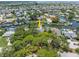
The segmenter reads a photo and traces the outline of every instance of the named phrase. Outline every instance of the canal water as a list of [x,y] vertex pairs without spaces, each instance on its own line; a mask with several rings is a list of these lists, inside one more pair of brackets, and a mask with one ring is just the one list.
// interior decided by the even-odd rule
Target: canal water
[[79,27],[79,21],[74,21],[74,19],[71,23],[73,24],[71,26],[75,28]]
[[77,29],[79,26],[79,22],[74,20],[73,21],[72,20],[68,26],[61,26],[65,29]]

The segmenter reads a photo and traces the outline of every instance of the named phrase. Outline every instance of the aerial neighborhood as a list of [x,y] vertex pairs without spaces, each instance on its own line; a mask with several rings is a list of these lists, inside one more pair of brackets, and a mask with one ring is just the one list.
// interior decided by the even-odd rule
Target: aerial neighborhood
[[3,57],[34,57],[69,57],[74,56],[79,57],[79,2],[67,2],[69,1],[63,2],[59,2],[55,1],[51,2],[49,0],[49,2],[33,1],[16,1],[10,2],[12,1],[6,2],[8,1],[2,2],[0,0],[0,56]]

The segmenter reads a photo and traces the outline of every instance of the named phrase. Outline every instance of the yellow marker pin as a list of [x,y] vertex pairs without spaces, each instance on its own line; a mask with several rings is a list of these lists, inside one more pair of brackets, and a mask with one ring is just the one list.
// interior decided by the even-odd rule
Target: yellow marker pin
[[38,28],[40,28],[41,27],[40,18],[38,21]]

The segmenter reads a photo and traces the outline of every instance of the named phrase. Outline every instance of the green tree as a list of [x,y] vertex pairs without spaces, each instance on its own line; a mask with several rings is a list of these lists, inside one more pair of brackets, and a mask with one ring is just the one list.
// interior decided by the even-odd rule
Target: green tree
[[24,56],[24,57],[27,56],[32,55],[32,54],[37,52],[38,48],[37,46],[27,46],[15,52],[14,55],[15,56],[19,57]]
[[75,16],[76,15],[72,12],[69,12],[69,16],[68,19],[72,20]]
[[2,28],[0,28],[0,36],[2,36],[5,32],[6,31]]
[[34,39],[33,35],[30,35],[26,36],[23,40],[23,44],[24,46],[28,44],[32,44],[33,39]]
[[16,57],[22,57],[20,56],[24,57],[29,55],[32,54],[28,49],[24,48],[20,50],[15,52],[13,55]]
[[41,57],[57,57],[58,55],[56,50],[51,50],[43,49],[39,49],[37,53],[38,56]]
[[49,33],[45,32],[41,32],[43,33],[40,33],[35,36],[33,42],[32,40],[33,45],[36,45],[41,47],[46,46],[47,46],[48,42],[47,41],[49,38]]
[[26,35],[26,31],[24,30],[24,26],[19,26],[21,27],[17,27],[15,31],[15,34],[12,36],[11,41],[12,43],[17,40],[23,40],[23,39]]
[[13,43],[13,47],[14,47],[16,51],[22,48],[23,46],[22,45],[22,41],[20,40],[18,40]]
[[8,43],[5,37],[1,37],[0,35],[0,47],[6,47]]
[[79,55],[79,48],[76,48],[75,50]]

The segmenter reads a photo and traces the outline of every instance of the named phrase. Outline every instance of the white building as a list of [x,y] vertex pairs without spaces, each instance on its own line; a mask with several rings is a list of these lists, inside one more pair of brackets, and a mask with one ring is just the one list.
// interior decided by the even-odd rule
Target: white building
[[69,29],[64,29],[63,28],[62,33],[65,37],[72,39],[70,38],[76,38],[77,36],[77,34],[73,31]]
[[6,32],[1,36],[8,37],[9,37],[16,32],[12,31],[8,31]]
[[57,35],[57,36],[61,36],[61,33],[59,29],[57,28],[51,28],[51,31]]

